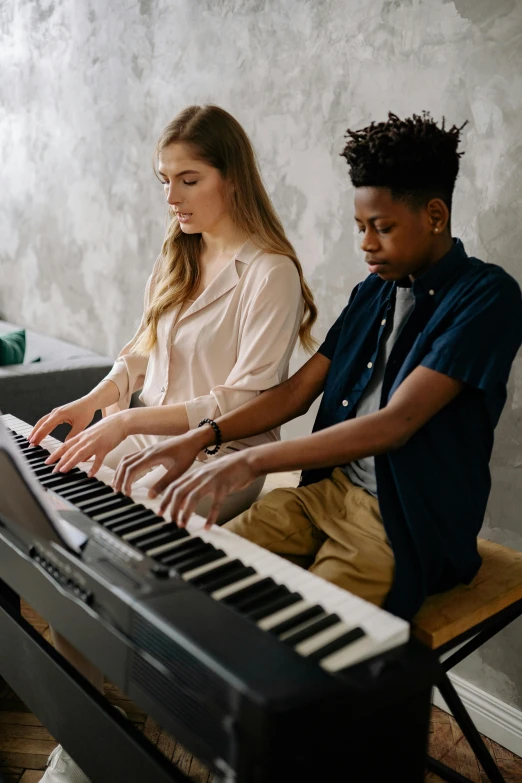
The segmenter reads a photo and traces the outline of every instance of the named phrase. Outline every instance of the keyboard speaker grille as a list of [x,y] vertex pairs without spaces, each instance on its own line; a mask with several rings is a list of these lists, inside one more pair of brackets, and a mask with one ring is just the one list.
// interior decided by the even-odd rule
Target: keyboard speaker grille
[[223,757],[230,742],[226,728],[231,710],[233,693],[223,680],[211,671],[172,638],[167,636],[139,615],[135,615],[133,622],[133,637],[138,647],[147,652],[168,670],[169,674],[164,674],[143,656],[135,653],[132,660],[131,681],[143,690],[187,729],[204,738],[206,743]]

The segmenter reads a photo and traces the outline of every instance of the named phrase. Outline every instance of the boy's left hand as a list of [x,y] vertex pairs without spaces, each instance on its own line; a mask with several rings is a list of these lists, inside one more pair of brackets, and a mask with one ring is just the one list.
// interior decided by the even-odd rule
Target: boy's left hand
[[104,419],[66,442],[61,446],[46,460],[46,464],[57,463],[54,472],[67,472],[81,462],[85,462],[93,458],[93,463],[88,473],[90,477],[94,476],[100,468],[107,454],[122,442],[125,438],[126,434],[120,414],[116,413]]
[[[186,527],[191,515],[195,510],[199,501],[210,496],[211,506],[204,528],[210,528],[217,520],[221,506],[228,495],[246,488],[258,478],[247,453],[250,449],[242,452],[210,461],[187,473],[169,485],[165,490],[159,512],[162,516],[170,513],[170,519],[180,527]],[[161,492],[166,486],[163,478],[152,489],[157,493]]]

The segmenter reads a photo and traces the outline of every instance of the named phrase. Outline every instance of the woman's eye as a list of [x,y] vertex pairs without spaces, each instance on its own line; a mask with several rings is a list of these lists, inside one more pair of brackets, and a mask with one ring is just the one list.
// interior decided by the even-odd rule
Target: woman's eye
[[391,225],[390,227],[380,228],[378,228],[376,229],[379,234],[386,234],[390,232],[391,228]]
[[183,183],[186,185],[195,185],[197,182],[197,180],[191,181],[187,181],[183,180]]
[[167,186],[169,183],[167,181],[161,180],[160,181],[163,186]]

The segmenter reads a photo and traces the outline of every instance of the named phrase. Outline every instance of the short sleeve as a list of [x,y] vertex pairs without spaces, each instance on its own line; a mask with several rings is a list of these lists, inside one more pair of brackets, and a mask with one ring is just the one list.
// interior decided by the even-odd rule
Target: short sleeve
[[352,291],[347,305],[343,310],[338,318],[328,332],[323,342],[318,349],[318,353],[320,353],[332,361],[337,345],[338,341],[344,325],[344,321],[362,283],[359,283]]
[[522,340],[522,301],[520,288],[514,279],[502,272],[502,275],[489,275],[482,281],[479,288],[473,288],[460,302],[447,329],[434,340],[430,350],[420,364],[490,394],[501,384],[507,383],[511,366]]

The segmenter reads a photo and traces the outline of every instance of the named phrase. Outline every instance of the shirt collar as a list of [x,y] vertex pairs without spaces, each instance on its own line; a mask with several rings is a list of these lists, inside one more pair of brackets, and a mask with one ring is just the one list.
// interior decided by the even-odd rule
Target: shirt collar
[[468,257],[461,240],[454,237],[452,248],[435,264],[424,274],[418,278],[413,283],[413,291],[415,295],[422,293],[436,294],[454,274],[457,269],[466,261]]

